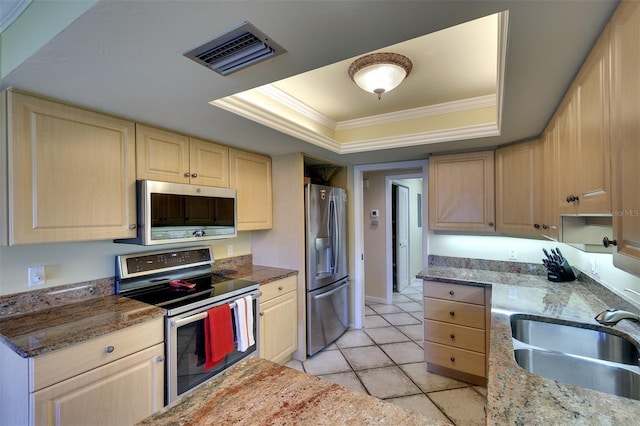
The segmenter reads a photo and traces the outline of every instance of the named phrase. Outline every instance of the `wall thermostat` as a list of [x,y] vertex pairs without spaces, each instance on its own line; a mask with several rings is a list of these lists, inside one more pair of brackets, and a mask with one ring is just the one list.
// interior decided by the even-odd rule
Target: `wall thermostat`
[[379,210],[375,209],[376,210],[371,210],[370,215],[372,218],[376,218],[379,217]]

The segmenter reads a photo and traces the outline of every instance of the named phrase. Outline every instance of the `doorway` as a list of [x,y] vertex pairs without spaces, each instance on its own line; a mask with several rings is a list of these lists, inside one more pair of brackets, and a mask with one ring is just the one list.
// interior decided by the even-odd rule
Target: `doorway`
[[[392,182],[406,179],[415,183],[420,189],[417,193],[409,191],[410,208],[419,218],[420,225],[425,221],[423,215],[426,210],[422,204],[426,198],[427,178],[427,160],[357,166],[354,167],[352,204],[353,220],[351,228],[353,245],[353,294],[353,318],[352,326],[359,329],[363,324],[365,299],[375,303],[391,303],[393,294],[392,212]],[[427,233],[420,230],[417,241],[410,242],[409,246],[417,249],[419,270],[425,267],[426,257],[421,254],[427,252]],[[384,172],[382,181],[368,178],[374,172]],[[364,270],[372,265],[378,269],[374,272]],[[411,280],[411,272],[407,277]],[[374,203],[369,202],[373,197]],[[401,186],[407,186],[401,182]],[[372,241],[371,236],[376,237]],[[420,204],[418,209],[418,199]]]

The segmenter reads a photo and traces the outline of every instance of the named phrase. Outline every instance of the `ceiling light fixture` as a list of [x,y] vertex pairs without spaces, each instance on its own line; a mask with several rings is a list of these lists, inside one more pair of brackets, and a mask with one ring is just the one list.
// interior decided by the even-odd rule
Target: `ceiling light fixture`
[[366,55],[357,59],[349,66],[348,73],[351,79],[364,91],[377,94],[380,100],[383,93],[393,90],[396,87],[408,76],[412,69],[412,63],[410,59],[403,55],[389,52],[381,52]]

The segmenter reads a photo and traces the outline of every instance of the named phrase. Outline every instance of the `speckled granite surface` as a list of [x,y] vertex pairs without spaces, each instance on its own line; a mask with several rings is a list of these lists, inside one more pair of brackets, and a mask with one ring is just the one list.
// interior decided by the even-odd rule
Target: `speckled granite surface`
[[[443,266],[446,262],[435,261],[418,275],[422,279],[492,287],[492,314],[487,406],[487,425],[561,425],[574,424],[605,425],[636,424],[640,415],[640,401],[615,396],[559,382],[528,373],[517,365],[514,360],[509,315],[513,312],[532,314],[562,320],[575,321],[597,327],[598,323],[593,319],[597,313],[609,307],[629,309],[640,313],[640,308],[587,279],[563,283],[554,283],[547,280],[545,276],[500,271]],[[622,321],[612,329],[628,334],[635,342],[640,342],[640,326],[628,321]]]
[[138,424],[139,425],[336,425],[444,425],[449,424],[434,420],[396,405],[345,388],[341,386],[259,358],[249,358],[221,375],[210,380],[201,387],[186,395]]
[[112,295],[37,311],[37,312],[0,319],[0,339],[22,357],[32,357],[63,348],[164,315],[165,310],[123,297]]

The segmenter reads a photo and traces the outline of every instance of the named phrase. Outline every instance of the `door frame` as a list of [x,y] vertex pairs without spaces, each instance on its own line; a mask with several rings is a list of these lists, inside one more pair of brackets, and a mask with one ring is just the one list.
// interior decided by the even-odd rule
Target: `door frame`
[[[400,174],[402,170],[422,168],[422,176],[417,176],[423,179],[423,198],[422,220],[423,226],[427,223],[425,215],[428,210],[427,202],[428,176],[428,159],[411,161],[362,165],[354,166],[353,171],[353,214],[349,216],[353,218],[353,234],[354,238],[353,245],[353,280],[352,327],[358,329],[362,328],[364,321],[364,309],[365,305],[364,288],[364,226],[365,220],[363,202],[363,173],[370,171],[394,170]],[[423,232],[422,244],[423,254],[423,267],[426,266],[426,255],[428,251],[428,232]],[[391,272],[390,252],[386,253],[387,265],[387,280]],[[386,196],[387,209],[391,208],[391,199],[388,190]],[[387,231],[391,224],[387,223]]]

